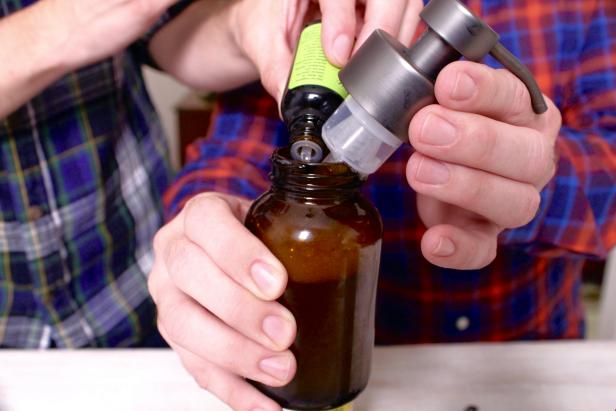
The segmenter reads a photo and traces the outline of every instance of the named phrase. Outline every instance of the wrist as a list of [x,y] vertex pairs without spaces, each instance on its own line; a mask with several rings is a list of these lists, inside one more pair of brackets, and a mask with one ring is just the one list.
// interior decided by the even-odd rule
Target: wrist
[[243,33],[244,22],[247,18],[246,14],[247,12],[246,7],[250,8],[252,6],[246,4],[247,2],[243,0],[232,2],[225,12],[225,23],[228,30],[230,40],[237,56],[245,61],[248,65],[252,66],[257,70],[254,63],[244,46],[247,44],[244,31]]
[[243,1],[239,0],[241,1],[236,1],[230,4],[225,14],[225,24],[228,29],[231,42],[236,49],[241,51],[241,37],[239,24],[241,20],[242,7]]
[[78,69],[86,63],[87,58],[85,50],[80,50],[79,45],[84,43],[74,39],[72,34],[76,32],[72,25],[74,19],[71,15],[71,10],[67,10],[67,7],[72,7],[71,3],[61,0],[46,0],[36,3],[33,7],[38,7],[37,11],[39,15],[36,16],[38,21],[44,22],[44,25],[40,25],[38,29],[39,35],[45,40],[41,42],[45,49],[41,51],[42,58],[50,69],[61,71],[63,74]]
[[66,19],[59,16],[55,0],[44,0],[36,3],[24,11],[24,33],[28,33],[24,39],[28,44],[24,51],[28,51],[28,57],[34,70],[33,75],[53,76],[58,77],[73,69],[68,58],[67,47],[69,43]]

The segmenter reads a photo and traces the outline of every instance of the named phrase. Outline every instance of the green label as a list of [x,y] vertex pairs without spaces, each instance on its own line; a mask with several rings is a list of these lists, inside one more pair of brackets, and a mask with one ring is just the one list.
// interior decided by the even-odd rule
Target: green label
[[307,27],[302,31],[297,48],[295,59],[289,81],[288,89],[292,89],[304,85],[319,85],[330,89],[338,94],[344,99],[348,94],[344,88],[338,77],[340,69],[330,63],[327,59],[321,45],[321,22]]

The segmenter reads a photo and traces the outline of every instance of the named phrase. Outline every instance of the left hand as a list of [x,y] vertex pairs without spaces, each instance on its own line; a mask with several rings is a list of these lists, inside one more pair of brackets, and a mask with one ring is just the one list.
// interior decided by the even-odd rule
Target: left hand
[[446,67],[437,78],[435,93],[438,103],[424,108],[413,117],[409,129],[411,145],[416,149],[408,162],[406,175],[409,183],[417,193],[417,206],[420,217],[428,229],[421,241],[422,254],[433,264],[447,268],[474,269],[486,266],[495,259],[498,234],[505,229],[520,227],[533,219],[539,207],[541,190],[555,174],[556,168],[555,142],[561,125],[561,116],[555,105],[546,97],[550,109],[540,116],[532,111],[529,94],[522,82],[507,70],[496,70],[484,65],[470,62],[455,62]]
[[331,63],[343,67],[354,50],[358,48],[376,28],[383,29],[406,45],[410,43],[419,19],[419,12],[423,5],[421,0],[202,0],[193,2],[188,8],[161,29],[149,43],[150,54],[162,69],[193,89],[213,91],[226,91],[260,79],[266,90],[280,103],[283,94],[293,59],[295,46],[304,25],[317,18],[322,18],[322,44],[325,54]]
[[369,36],[376,28],[381,28],[407,45],[410,43],[419,19],[419,12],[423,6],[422,0],[240,0],[232,12],[231,25],[235,42],[257,70],[264,86],[271,95],[280,102],[292,62],[295,44],[304,25],[315,18],[322,18],[322,40],[324,51],[329,60],[337,66],[343,66],[348,60],[350,56]]

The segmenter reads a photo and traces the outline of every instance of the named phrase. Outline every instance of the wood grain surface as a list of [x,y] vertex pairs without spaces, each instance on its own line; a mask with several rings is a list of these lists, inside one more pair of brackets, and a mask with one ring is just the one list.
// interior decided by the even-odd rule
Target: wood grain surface
[[[354,411],[464,411],[473,406],[480,411],[616,411],[616,342],[560,342],[556,343],[456,344],[386,347],[375,348],[372,377],[368,388],[356,401]],[[0,350],[0,411],[75,410],[141,410],[226,411],[230,409],[200,388],[182,368],[174,353],[168,350],[118,350],[34,351]]]

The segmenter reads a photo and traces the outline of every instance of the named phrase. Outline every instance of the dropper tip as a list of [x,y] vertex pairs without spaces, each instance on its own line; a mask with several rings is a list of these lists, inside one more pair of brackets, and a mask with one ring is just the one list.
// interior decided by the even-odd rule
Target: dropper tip
[[294,160],[309,163],[321,162],[323,155],[323,150],[315,143],[305,140],[294,142],[291,147],[291,155]]

